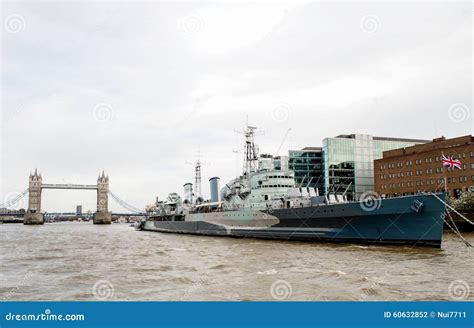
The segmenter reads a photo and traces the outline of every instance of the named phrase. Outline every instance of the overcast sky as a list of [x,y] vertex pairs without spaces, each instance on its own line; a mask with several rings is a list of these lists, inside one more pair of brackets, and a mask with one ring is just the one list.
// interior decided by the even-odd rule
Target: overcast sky
[[[471,3],[359,3],[297,2],[228,4],[177,2],[38,2],[4,3],[2,7],[1,78],[2,104],[1,192],[0,201],[28,188],[28,174],[37,166],[46,183],[94,183],[102,170],[109,174],[111,190],[129,203],[141,207],[174,191],[182,193],[182,184],[193,180],[193,167],[184,162],[196,160],[198,148],[204,162],[202,187],[205,195],[209,195],[208,178],[219,175],[224,183],[242,170],[242,155],[232,151],[242,148],[242,138],[233,131],[244,129],[247,114],[251,123],[265,133],[256,139],[262,152],[274,154],[282,143],[280,154],[307,146],[320,146],[323,138],[348,133],[365,133],[380,136],[431,139],[442,135],[451,137],[473,133],[472,92],[472,27],[473,11]],[[76,204],[83,204],[85,210],[96,208],[94,191],[45,191],[43,195],[43,211],[73,211]],[[110,200],[112,211],[123,211]]]

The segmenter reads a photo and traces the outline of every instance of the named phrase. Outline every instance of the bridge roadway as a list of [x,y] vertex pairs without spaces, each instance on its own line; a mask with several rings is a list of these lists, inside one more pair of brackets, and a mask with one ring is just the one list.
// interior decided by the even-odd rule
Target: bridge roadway
[[41,187],[43,189],[70,189],[89,190],[97,190],[99,186],[95,185],[91,185],[75,184],[42,184]]

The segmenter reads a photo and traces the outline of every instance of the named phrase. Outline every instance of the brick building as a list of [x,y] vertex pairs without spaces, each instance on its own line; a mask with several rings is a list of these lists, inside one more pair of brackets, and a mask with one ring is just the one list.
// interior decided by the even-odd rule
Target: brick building
[[[474,192],[474,139],[473,135],[469,135],[450,139],[442,137],[435,139],[429,143],[391,150],[383,152],[383,158],[374,161],[374,177],[375,191],[383,197],[394,197],[414,194],[418,192],[444,191],[446,185],[449,194],[456,197],[463,191],[469,191]],[[451,156],[461,161],[461,169],[451,169],[443,167],[441,160],[443,154]]]

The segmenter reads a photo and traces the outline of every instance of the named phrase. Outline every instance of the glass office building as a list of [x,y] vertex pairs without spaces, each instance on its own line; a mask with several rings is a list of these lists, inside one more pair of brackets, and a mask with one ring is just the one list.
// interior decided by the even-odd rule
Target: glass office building
[[322,147],[307,147],[300,150],[289,150],[288,163],[288,168],[295,172],[295,181],[298,186],[318,188],[320,194],[324,194],[324,184],[323,182],[324,178],[322,160]]
[[327,138],[323,140],[322,154],[322,164],[324,189],[324,193],[335,193],[342,194],[345,192],[349,200],[359,199],[361,195],[365,192],[374,190],[374,160],[382,158],[383,151],[411,146],[417,144],[430,142],[426,140],[374,137],[370,135],[358,134],[351,134],[349,135],[342,135],[332,138]]

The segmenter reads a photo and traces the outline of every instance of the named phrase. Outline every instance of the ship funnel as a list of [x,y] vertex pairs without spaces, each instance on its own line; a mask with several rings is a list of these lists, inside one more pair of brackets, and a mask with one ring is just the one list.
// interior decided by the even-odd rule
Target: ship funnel
[[184,199],[186,203],[188,203],[192,204],[193,200],[193,187],[192,183],[187,183],[183,185],[184,189]]
[[210,184],[210,201],[213,202],[219,202],[219,186],[220,178],[218,177],[214,177],[209,180]]

